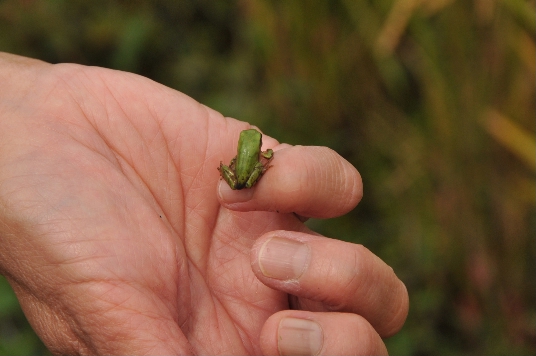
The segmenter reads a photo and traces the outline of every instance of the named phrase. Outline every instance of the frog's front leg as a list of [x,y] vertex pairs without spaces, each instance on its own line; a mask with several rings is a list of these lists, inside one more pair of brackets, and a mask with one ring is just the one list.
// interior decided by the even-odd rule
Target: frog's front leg
[[234,159],[233,159],[230,164],[231,168],[225,165],[221,162],[220,161],[220,165],[218,169],[220,172],[221,177],[226,181],[231,188],[231,189],[235,190],[236,189],[237,181],[236,176],[233,171]]
[[269,161],[273,158],[273,155],[274,153],[272,149],[268,149],[265,151],[261,152],[261,156]]
[[235,172],[235,167],[236,159],[236,155],[231,161],[229,165],[229,169],[233,172]]

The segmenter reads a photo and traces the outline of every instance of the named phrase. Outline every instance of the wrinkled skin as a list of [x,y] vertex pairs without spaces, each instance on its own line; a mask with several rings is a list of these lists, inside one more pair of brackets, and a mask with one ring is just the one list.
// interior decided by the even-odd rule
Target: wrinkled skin
[[[386,354],[381,338],[398,332],[407,314],[408,302],[406,289],[389,267],[364,247],[329,239],[310,232],[300,220],[304,217],[330,218],[350,211],[362,197],[361,179],[356,169],[329,148],[291,146],[265,136],[262,144],[277,151],[277,163],[254,189],[233,192],[220,178],[216,168],[221,160],[230,161],[238,133],[250,125],[225,117],[182,94],[136,75],[104,69],[65,64],[55,65],[0,53],[0,216],[0,271],[11,284],[30,323],[52,352],[66,354],[255,354],[284,352],[277,347],[278,324],[285,315],[316,320],[324,330],[322,354]],[[303,276],[291,283],[264,276],[258,265],[259,246],[273,235],[307,243],[312,257]]]

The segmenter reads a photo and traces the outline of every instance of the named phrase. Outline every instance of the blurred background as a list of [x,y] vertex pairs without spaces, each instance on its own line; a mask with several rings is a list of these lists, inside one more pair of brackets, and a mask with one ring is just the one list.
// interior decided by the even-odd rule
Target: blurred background
[[[312,228],[327,236],[363,244],[388,263],[409,288],[411,310],[403,330],[385,341],[392,355],[435,355],[452,354],[483,355],[536,355],[536,111],[536,17],[534,0],[361,0],[274,1],[260,0],[226,1],[142,1],[78,0],[22,1],[0,0],[0,50],[53,62],[73,62],[135,72],[183,92],[222,113],[259,126],[267,134],[290,144],[330,146],[357,167],[364,180],[364,199],[354,211],[340,218],[307,222]],[[29,326],[7,282],[0,275],[0,355],[48,354]]]

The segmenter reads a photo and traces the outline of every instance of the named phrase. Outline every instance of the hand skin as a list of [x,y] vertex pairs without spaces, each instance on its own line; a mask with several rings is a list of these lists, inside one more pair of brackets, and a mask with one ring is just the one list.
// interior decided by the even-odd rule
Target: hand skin
[[232,191],[219,179],[218,162],[232,159],[239,132],[251,125],[225,117],[178,92],[137,75],[105,69],[68,64],[53,65],[0,52],[0,270],[12,286],[30,323],[53,354],[285,354],[298,352],[322,354],[387,354],[382,338],[396,333],[402,326],[408,313],[407,289],[387,265],[362,246],[323,237],[311,231],[296,216],[330,218],[349,212],[362,197],[362,181],[356,169],[329,148],[289,146],[264,135],[262,147],[276,150],[273,166],[252,190]]

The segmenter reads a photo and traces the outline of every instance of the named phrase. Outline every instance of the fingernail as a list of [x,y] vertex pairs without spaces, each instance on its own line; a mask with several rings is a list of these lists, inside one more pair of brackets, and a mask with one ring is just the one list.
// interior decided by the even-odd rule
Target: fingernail
[[323,331],[320,325],[313,321],[303,319],[291,318],[283,318],[279,324],[278,335],[278,347],[280,355],[316,355],[321,351],[323,343]]
[[299,278],[303,273],[309,262],[310,252],[309,246],[301,242],[277,237],[273,237],[265,242],[261,248],[259,255],[259,265],[262,272],[265,276],[281,280],[289,280]]
[[221,179],[218,188],[218,192],[220,196],[221,200],[227,203],[234,203],[243,202],[251,200],[254,192],[253,189],[232,190],[226,182]]

